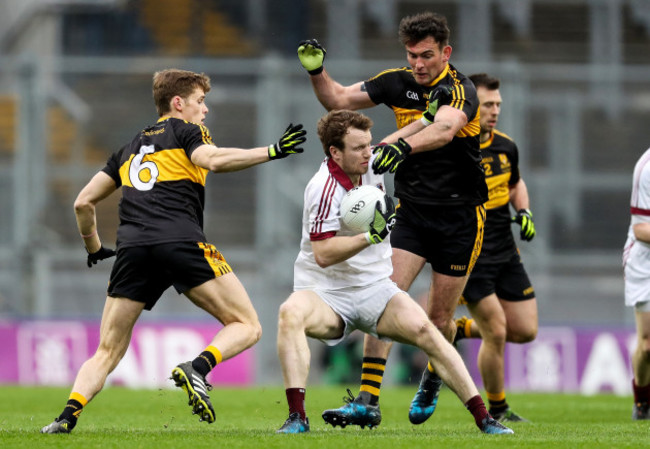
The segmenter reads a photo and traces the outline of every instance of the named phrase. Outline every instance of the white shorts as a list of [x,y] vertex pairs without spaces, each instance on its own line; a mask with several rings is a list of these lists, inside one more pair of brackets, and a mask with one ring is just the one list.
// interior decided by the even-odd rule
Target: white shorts
[[[650,247],[637,241],[630,248],[624,263],[625,291],[625,304],[630,307],[637,306],[637,310],[645,306],[646,310],[650,310],[649,302],[650,304]],[[641,303],[647,303],[642,305]]]
[[394,296],[402,291],[394,282],[387,278],[369,286],[348,288],[332,290],[325,290],[315,289],[314,292],[342,318],[345,326],[343,334],[339,339],[321,340],[329,346],[334,346],[346,338],[352,331],[356,329],[385,341],[391,340],[377,335],[377,324],[383,313],[388,303]]

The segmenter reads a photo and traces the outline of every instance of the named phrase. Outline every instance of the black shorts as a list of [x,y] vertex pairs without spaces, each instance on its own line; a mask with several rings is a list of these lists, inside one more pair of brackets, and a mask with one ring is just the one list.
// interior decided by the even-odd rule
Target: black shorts
[[535,297],[535,293],[521,260],[519,253],[515,252],[510,259],[503,262],[492,262],[482,263],[480,259],[472,271],[463,293],[461,301],[468,303],[477,303],[482,299],[494,293],[502,300],[515,302],[531,299]]
[[476,206],[426,206],[400,201],[397,211],[396,224],[391,233],[391,245],[395,248],[405,250],[425,258],[435,272],[452,276],[461,277],[470,272],[480,253],[483,239],[483,231],[485,219],[485,209],[482,205]]
[[201,242],[176,242],[147,246],[128,247],[118,250],[116,259],[111,272],[108,290],[108,296],[115,297],[123,297],[145,303],[145,310],[151,310],[166,289],[173,285],[179,294],[208,281],[233,271],[219,251],[212,244]]

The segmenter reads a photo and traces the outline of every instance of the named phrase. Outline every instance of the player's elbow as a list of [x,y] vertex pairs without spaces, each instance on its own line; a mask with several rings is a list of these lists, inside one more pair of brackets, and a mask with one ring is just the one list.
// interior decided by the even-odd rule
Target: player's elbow
[[324,255],[316,253],[314,253],[314,257],[316,262],[320,268],[326,268],[332,265],[333,263],[329,258]]
[[90,201],[89,197],[82,192],[77,197],[74,202],[74,208],[75,214],[79,215],[90,212],[94,210],[94,204]]
[[214,173],[222,173],[228,171],[222,161],[221,158],[216,157],[211,159],[207,165],[207,169]]
[[444,129],[440,136],[443,143],[443,146],[448,144],[451,143],[456,134],[453,128],[449,127]]

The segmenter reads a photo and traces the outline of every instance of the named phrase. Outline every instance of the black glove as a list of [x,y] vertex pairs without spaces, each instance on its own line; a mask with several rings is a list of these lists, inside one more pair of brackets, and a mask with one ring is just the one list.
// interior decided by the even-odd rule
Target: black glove
[[391,197],[385,194],[384,200],[386,205],[386,212],[382,212],[382,208],[381,201],[377,201],[373,221],[371,222],[369,230],[366,234],[367,240],[372,244],[377,244],[382,242],[388,235],[394,226],[396,216],[394,203]]
[[99,250],[93,253],[88,252],[87,261],[87,265],[90,269],[94,265],[99,261],[115,256],[116,252],[114,250],[101,246]]
[[438,86],[430,92],[429,97],[428,109],[423,114],[424,124],[428,126],[433,123],[435,115],[439,107],[448,104],[452,98],[453,86],[443,85],[442,86]]
[[326,50],[320,45],[316,39],[312,39],[308,40],[304,40],[300,42],[297,51],[299,59],[303,67],[307,70],[310,75],[315,75],[320,74],[323,70],[323,64],[326,54]]
[[520,236],[521,240],[530,241],[535,237],[536,233],[534,224],[533,220],[533,216],[532,212],[528,209],[520,209],[515,217],[512,217],[512,221],[518,223],[521,227]]
[[280,139],[277,143],[273,144],[268,147],[268,153],[271,160],[284,158],[291,154],[301,153],[305,150],[296,147],[306,141],[306,132],[301,124],[296,125],[290,124],[289,125]]
[[387,172],[394,173],[399,165],[407,156],[412,150],[410,145],[404,140],[401,137],[396,143],[390,144],[381,143],[373,148],[373,154],[377,154],[377,155],[372,164],[372,168],[375,174],[382,174]]

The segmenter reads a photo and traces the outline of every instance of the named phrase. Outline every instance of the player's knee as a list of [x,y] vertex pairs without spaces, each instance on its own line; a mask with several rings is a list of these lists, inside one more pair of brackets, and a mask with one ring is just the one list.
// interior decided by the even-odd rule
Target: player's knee
[[[431,319],[430,324],[437,329],[438,332],[447,340],[451,342],[455,336],[456,328],[455,322],[452,320],[450,321],[446,319],[442,320],[437,320]],[[427,325],[423,325],[423,331],[429,328]]]
[[284,329],[297,328],[302,326],[303,319],[301,314],[297,305],[294,301],[286,301],[279,307],[278,320],[278,329]]
[[250,324],[251,330],[251,336],[252,344],[256,343],[261,339],[262,335],[262,327],[259,321],[257,321],[257,322],[251,325]]
[[505,325],[499,325],[495,326],[489,326],[481,327],[481,336],[484,341],[489,341],[495,344],[500,345],[505,345],[508,335],[508,333]]
[[538,331],[537,325],[533,327],[519,329],[515,329],[508,332],[508,341],[514,343],[522,344],[532,342],[536,338]]
[[429,343],[435,339],[435,335],[437,331],[434,325],[430,321],[426,320],[421,323],[417,329],[415,337],[415,342],[417,347],[424,348]]
[[638,342],[636,351],[638,356],[643,360],[647,362],[650,361],[650,336],[645,336],[644,338],[640,338]]

